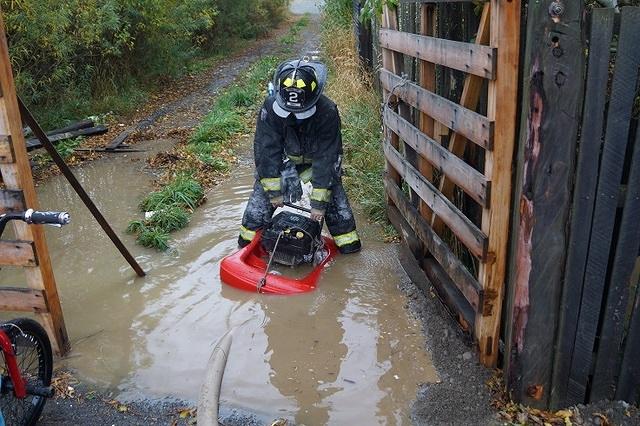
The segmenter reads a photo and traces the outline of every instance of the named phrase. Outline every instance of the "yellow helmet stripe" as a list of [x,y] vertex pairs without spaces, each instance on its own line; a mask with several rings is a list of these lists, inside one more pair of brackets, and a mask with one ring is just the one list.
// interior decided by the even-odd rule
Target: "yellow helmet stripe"
[[296,83],[296,87],[302,89],[302,88],[306,87],[306,83],[301,79],[298,79]]
[[317,86],[316,82],[314,81],[312,81],[311,84],[311,90],[314,91],[315,91],[315,90]]
[[289,78],[288,78],[284,80],[283,85],[286,87],[292,87],[294,83],[293,79]]

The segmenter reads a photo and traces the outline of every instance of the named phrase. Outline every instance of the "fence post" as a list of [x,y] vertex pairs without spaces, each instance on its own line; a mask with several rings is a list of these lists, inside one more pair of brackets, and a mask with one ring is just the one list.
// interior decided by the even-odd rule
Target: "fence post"
[[577,134],[581,115],[584,66],[584,46],[582,38],[582,2],[544,0],[529,3],[523,64],[520,141],[517,152],[517,167],[515,179],[508,289],[506,307],[505,368],[508,386],[516,400],[535,406],[546,406],[549,400],[554,356],[555,331],[558,323],[560,298],[567,243],[566,232],[571,202],[571,190]]

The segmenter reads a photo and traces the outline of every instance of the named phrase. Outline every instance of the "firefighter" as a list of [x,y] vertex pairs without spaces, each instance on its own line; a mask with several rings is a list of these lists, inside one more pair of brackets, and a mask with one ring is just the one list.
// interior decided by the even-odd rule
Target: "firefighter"
[[310,196],[311,208],[311,219],[319,221],[324,219],[331,234],[341,253],[353,253],[359,251],[361,246],[353,213],[341,181],[342,140],[340,119],[337,106],[322,93],[326,82],[327,70],[325,65],[317,61],[304,58],[282,62],[274,75],[273,90],[265,100],[258,116],[254,144],[254,153],[256,169],[256,182],[243,216],[238,243],[243,248],[255,237],[257,231],[270,221],[275,209],[285,202],[296,202],[302,198],[301,182],[311,182],[313,188]]

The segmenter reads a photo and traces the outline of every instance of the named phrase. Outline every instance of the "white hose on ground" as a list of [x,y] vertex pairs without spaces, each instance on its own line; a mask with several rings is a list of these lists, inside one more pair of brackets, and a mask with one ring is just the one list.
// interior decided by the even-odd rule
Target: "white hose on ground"
[[198,405],[197,416],[197,421],[199,425],[208,426],[218,426],[219,404],[220,394],[223,377],[232,341],[232,329],[223,335],[214,348],[208,362],[204,382],[202,386]]

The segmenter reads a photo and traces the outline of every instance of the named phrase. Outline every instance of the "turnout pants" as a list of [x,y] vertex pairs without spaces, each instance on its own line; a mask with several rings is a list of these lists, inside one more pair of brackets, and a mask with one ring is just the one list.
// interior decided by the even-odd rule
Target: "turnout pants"
[[[331,188],[331,200],[325,211],[325,221],[332,236],[341,253],[350,253],[360,251],[361,243],[357,233],[355,219],[341,180]],[[270,222],[275,209],[272,205],[260,182],[256,180],[254,187],[243,216],[241,229],[238,242],[240,246],[245,246],[255,237],[256,231],[262,228]]]

